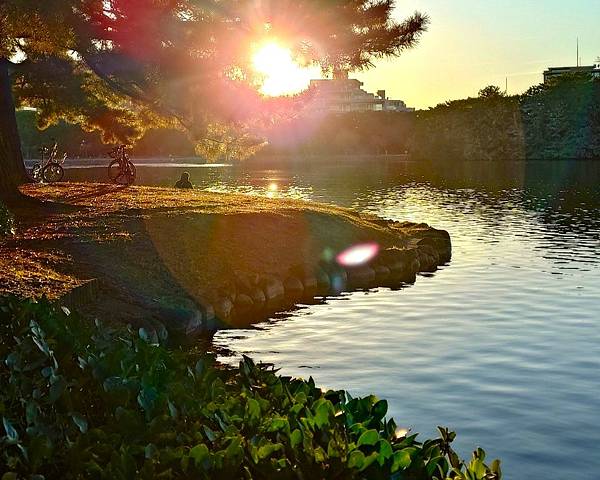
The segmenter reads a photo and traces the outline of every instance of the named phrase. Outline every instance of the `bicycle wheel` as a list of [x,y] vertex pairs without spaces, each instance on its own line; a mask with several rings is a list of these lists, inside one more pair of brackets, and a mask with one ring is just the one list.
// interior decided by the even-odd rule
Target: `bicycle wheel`
[[45,166],[42,171],[42,175],[43,179],[49,183],[58,182],[62,180],[64,176],[64,169],[58,163],[52,162]]
[[42,179],[41,171],[42,173],[42,167],[40,163],[36,163],[31,169],[30,171],[30,175],[32,179],[36,182],[40,182]]
[[129,181],[129,185],[135,183],[136,177],[137,174],[135,165],[130,161],[128,161],[128,167],[129,173],[128,171]]
[[115,171],[116,167],[110,172],[114,175],[113,181],[118,184],[127,186],[133,184],[135,180],[136,176],[136,171],[135,167],[132,162],[127,162],[123,168],[119,167],[118,171]]
[[108,175],[111,181],[117,183],[116,181],[121,172],[121,165],[119,160],[117,159],[116,159],[111,161],[108,167]]

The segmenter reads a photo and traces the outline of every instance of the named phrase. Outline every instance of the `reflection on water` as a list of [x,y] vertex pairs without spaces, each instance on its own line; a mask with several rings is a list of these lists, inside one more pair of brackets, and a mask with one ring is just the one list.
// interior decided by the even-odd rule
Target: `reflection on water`
[[[453,260],[433,275],[419,277],[416,284],[397,292],[384,289],[347,294],[319,305],[308,306],[250,329],[220,332],[214,340],[217,346],[275,364],[284,374],[313,376],[320,385],[348,389],[354,394],[375,393],[390,400],[390,412],[400,423],[426,435],[433,435],[435,425],[446,425],[458,431],[457,447],[465,457],[476,444],[485,447],[491,456],[502,457],[507,478],[597,479],[600,468],[600,292],[600,163],[476,163],[433,167],[408,163],[388,164],[382,162],[359,166],[254,171],[235,168],[189,170],[198,188],[309,199],[339,204],[398,220],[423,221],[450,232],[453,242]],[[167,185],[175,181],[183,169],[138,169],[142,182]],[[235,357],[223,357],[224,361],[236,362]]]

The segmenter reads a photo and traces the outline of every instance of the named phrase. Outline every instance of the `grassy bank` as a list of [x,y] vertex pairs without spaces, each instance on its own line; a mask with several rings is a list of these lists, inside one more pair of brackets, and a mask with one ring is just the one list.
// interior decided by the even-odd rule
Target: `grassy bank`
[[142,329],[109,328],[44,301],[36,302],[0,296],[0,414],[4,426],[0,431],[0,471],[3,480],[22,478],[84,478],[107,479],[154,478],[280,478],[284,479],[351,478],[441,479],[492,480],[501,478],[497,460],[487,467],[483,450],[478,449],[469,463],[461,462],[450,446],[455,434],[440,428],[441,437],[421,442],[386,417],[387,403],[374,397],[354,398],[344,391],[323,391],[312,382],[278,376],[275,371],[245,358],[235,370],[216,364],[211,356],[192,349],[167,349],[159,338]]
[[[152,329],[160,322],[188,333],[210,323],[233,324],[264,319],[274,311],[290,308],[297,301],[311,301],[315,295],[327,295],[354,288],[399,284],[404,281],[414,281],[416,271],[431,270],[450,258],[450,242],[447,233],[419,224],[391,222],[332,206],[301,201],[150,187],[123,188],[112,184],[61,184],[26,186],[24,193],[58,207],[46,214],[43,210],[16,212],[16,234],[0,244],[0,292],[32,297],[44,294],[51,299],[58,299],[91,280],[95,280],[94,301],[82,306],[89,315]],[[348,247],[365,242],[377,243],[381,252],[371,265],[345,271],[335,264],[335,255]]]

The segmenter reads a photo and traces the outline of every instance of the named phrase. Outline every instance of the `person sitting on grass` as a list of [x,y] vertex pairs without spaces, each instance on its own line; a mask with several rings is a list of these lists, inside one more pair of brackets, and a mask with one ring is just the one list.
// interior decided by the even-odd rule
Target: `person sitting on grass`
[[176,182],[175,187],[176,188],[189,189],[193,189],[193,185],[190,181],[190,176],[188,172],[183,172],[181,175],[180,179]]

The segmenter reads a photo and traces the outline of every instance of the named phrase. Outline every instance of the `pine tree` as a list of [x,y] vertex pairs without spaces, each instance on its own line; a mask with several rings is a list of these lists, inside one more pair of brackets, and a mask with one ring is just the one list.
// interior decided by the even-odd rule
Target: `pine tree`
[[26,106],[38,109],[41,127],[63,119],[82,125],[84,129],[101,131],[106,141],[124,140],[139,137],[146,128],[167,125],[186,130],[196,140],[204,138],[217,126],[235,130],[288,107],[286,102],[264,99],[258,93],[249,60],[249,45],[267,36],[284,38],[297,54],[329,71],[336,69],[351,70],[369,68],[375,58],[397,55],[403,50],[414,45],[427,26],[427,16],[416,13],[399,23],[392,20],[393,0],[174,0],[3,0],[0,4],[0,198],[10,201],[18,197],[18,186],[27,181],[15,118],[15,108]]

